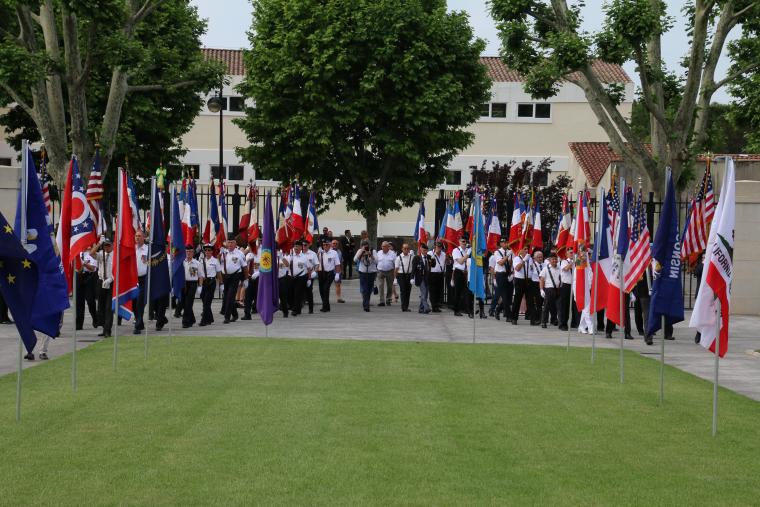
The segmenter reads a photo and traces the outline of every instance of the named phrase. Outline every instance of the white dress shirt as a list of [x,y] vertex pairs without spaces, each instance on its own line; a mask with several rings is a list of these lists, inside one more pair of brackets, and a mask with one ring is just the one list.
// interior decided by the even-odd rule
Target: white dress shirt
[[461,247],[458,247],[453,250],[452,255],[454,262],[453,266],[455,270],[459,270],[466,271],[467,267],[466,265],[466,261],[460,263],[460,259],[469,257],[469,249],[467,248],[462,249]]
[[200,263],[197,259],[193,259],[189,260],[185,259],[183,263],[185,275],[185,281],[198,281],[201,276],[200,270],[201,268]]
[[390,250],[387,253],[381,250],[375,253],[376,262],[378,271],[390,271],[394,269],[395,265],[395,261],[397,256],[395,252]]
[[[544,281],[544,288],[558,288],[561,283],[561,273],[559,265],[553,268],[549,265],[545,265],[541,271],[540,276]],[[556,282],[557,286],[554,286]]]
[[221,254],[222,258],[222,273],[229,275],[234,274],[241,271],[245,264],[245,256],[237,247],[236,249]]
[[396,257],[395,262],[395,268],[398,273],[405,274],[411,274],[411,266],[413,257],[413,253],[405,254],[402,253]]
[[146,243],[139,247],[137,245],[135,249],[137,268],[137,273],[138,277],[146,276],[148,268],[149,262],[149,255],[150,257],[149,247]]
[[340,265],[340,259],[337,252],[331,248],[329,251],[323,251],[319,252],[318,257],[318,270],[326,272],[334,271],[336,267]]
[[437,255],[434,250],[429,252],[428,251],[428,256],[435,260],[435,265],[434,267],[431,261],[430,273],[441,273],[445,272],[446,258],[446,252],[443,250]]

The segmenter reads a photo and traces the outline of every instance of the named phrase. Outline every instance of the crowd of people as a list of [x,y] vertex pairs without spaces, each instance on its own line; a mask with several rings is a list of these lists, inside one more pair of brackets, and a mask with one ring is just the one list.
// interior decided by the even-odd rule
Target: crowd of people
[[[578,311],[572,296],[575,265],[586,261],[587,251],[569,251],[561,259],[555,250],[529,252],[528,246],[514,253],[505,237],[501,239],[500,247],[488,256],[488,269],[485,274],[490,302],[474,297],[469,288],[470,248],[465,237],[448,254],[443,241],[416,244],[402,243],[398,251],[390,241],[382,241],[378,249],[372,248],[365,232],[357,239],[349,231],[337,238],[326,228],[314,241],[297,240],[289,251],[278,251],[276,271],[279,283],[279,311],[284,318],[314,313],[316,286],[320,313],[331,312],[332,291],[337,302],[344,303],[341,281],[358,276],[363,312],[371,312],[371,306],[386,307],[398,304],[401,312],[438,313],[448,309],[456,316],[485,319],[491,317],[517,326],[522,314],[531,326],[554,327],[563,332],[576,327],[580,333],[592,333],[595,326],[587,310]],[[185,284],[180,298],[154,301],[149,310],[159,332],[167,324],[166,311],[172,303],[175,318],[181,319],[183,328],[212,325],[216,320],[212,306],[217,294],[221,295],[219,314],[224,324],[239,320],[251,320],[256,313],[260,255],[258,245],[240,248],[234,238],[218,251],[211,245],[186,245],[184,266]],[[103,327],[100,336],[110,336],[112,331],[111,299],[113,244],[105,239],[82,255],[76,303],[76,328],[83,329],[86,305],[95,327]],[[146,284],[149,250],[142,232],[138,231],[135,238],[140,296],[133,302],[135,335],[145,329]],[[633,339],[628,308],[633,301],[636,328],[644,334],[650,291],[646,278],[642,278],[631,295],[625,295],[624,338]],[[612,321],[605,321],[603,310],[596,313],[596,329],[603,330],[608,339],[617,328]],[[418,302],[411,302],[412,286],[418,287]],[[200,299],[200,321],[196,319],[195,299]],[[673,339],[673,328],[666,326],[665,339]],[[646,343],[652,344],[652,336],[645,336]]]

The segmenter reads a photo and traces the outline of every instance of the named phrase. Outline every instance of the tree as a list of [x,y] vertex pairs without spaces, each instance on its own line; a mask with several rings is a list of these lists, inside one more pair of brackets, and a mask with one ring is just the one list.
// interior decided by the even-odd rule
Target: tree
[[737,79],[730,84],[730,93],[735,99],[734,107],[729,114],[729,118],[732,124],[738,125],[746,131],[746,145],[741,152],[760,153],[760,73],[755,66],[755,71],[750,73],[740,73],[741,69],[757,64],[760,47],[760,41],[752,36],[760,27],[760,19],[756,16],[743,21],[742,28],[742,37],[731,45],[730,50],[733,63],[729,72],[738,75]]
[[[113,157],[130,155],[133,162],[148,163],[144,156],[156,158],[147,152],[157,147],[169,150],[169,158],[178,153],[177,139],[190,127],[202,104],[198,93],[207,91],[221,81],[222,70],[219,64],[205,61],[200,50],[200,36],[205,32],[205,24],[186,0],[83,0],[79,1],[47,0],[8,0],[0,4],[0,104],[15,104],[16,108],[2,119],[7,128],[24,127],[24,135],[44,138],[50,161],[49,170],[56,181],[61,182],[70,152],[78,154],[83,171],[89,171],[96,141],[101,143],[104,178]],[[154,169],[157,162],[150,160]]]
[[485,43],[475,38],[464,13],[447,13],[445,0],[253,0],[254,16],[250,35],[251,49],[245,53],[246,77],[238,89],[256,102],[238,122],[251,144],[237,153],[256,167],[259,174],[284,181],[298,180],[319,190],[320,201],[327,204],[343,197],[348,209],[359,211],[366,219],[369,237],[376,239],[378,216],[418,202],[427,191],[443,181],[451,159],[474,140],[467,127],[479,117],[479,105],[488,100],[490,82],[479,58]]
[[[568,6],[566,0],[491,0],[491,11],[498,25],[502,42],[502,56],[507,64],[524,74],[526,91],[536,98],[547,98],[556,95],[560,81],[566,80],[581,87],[601,126],[607,134],[614,150],[621,154],[625,162],[646,175],[656,191],[664,187],[665,166],[671,166],[677,179],[691,164],[695,154],[705,142],[712,98],[716,90],[760,66],[756,57],[736,66],[724,79],[716,79],[715,70],[729,35],[736,26],[760,15],[760,2],[747,0],[697,0],[683,8],[689,22],[689,49],[684,61],[685,71],[681,96],[671,109],[667,104],[665,90],[668,85],[668,73],[662,61],[661,36],[671,28],[671,20],[666,13],[666,3],[660,0],[610,0],[605,7],[605,22],[600,30],[592,33],[581,30],[581,6]],[[592,71],[592,63],[596,60],[619,64],[633,60],[641,83],[641,96],[649,116],[652,153],[644,145],[644,141],[618,109],[622,89],[604,85]],[[757,40],[757,30],[744,30],[742,43],[754,48]]]

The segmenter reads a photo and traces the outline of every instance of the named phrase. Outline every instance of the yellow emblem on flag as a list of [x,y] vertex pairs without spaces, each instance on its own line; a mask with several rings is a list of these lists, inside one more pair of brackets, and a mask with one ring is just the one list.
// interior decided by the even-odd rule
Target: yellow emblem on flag
[[270,272],[272,269],[272,253],[270,249],[263,249],[261,254],[260,263],[260,271],[265,272]]

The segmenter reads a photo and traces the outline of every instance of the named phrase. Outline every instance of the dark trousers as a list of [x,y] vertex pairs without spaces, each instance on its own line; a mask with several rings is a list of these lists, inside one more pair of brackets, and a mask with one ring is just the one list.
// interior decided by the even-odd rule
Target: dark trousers
[[494,299],[498,299],[498,303],[495,308],[495,312],[497,315],[503,311],[505,319],[510,319],[511,313],[513,287],[513,283],[509,281],[509,276],[507,272],[496,272],[495,277],[497,284]]
[[305,302],[308,308],[309,313],[313,313],[314,300],[313,291],[314,285],[318,279],[310,279],[311,283],[307,280],[307,285],[305,291],[304,298],[305,296]]
[[97,273],[77,273],[77,280],[76,317],[76,329],[83,329],[85,302],[92,318],[93,326],[98,328],[99,324],[99,318],[97,312],[95,291],[98,279]]
[[278,278],[279,288],[279,297],[280,305],[279,309],[283,312],[283,317],[288,317],[289,307],[288,301],[290,296],[290,281],[291,279],[289,275]]
[[183,298],[183,310],[182,321],[183,327],[188,327],[193,325],[196,321],[193,309],[193,306],[198,283],[197,281],[186,281]]
[[133,309],[135,316],[135,330],[144,330],[144,321],[143,321],[146,296],[146,275],[138,277],[138,281],[139,289],[138,296],[133,303]]
[[238,317],[236,297],[238,286],[242,278],[242,272],[238,272],[226,275],[225,274],[224,281],[225,286],[224,289],[224,313],[225,321],[232,320],[236,320]]
[[[631,331],[630,312],[629,313],[630,295],[625,293],[624,298],[624,312],[623,314],[625,335],[629,335]],[[605,330],[606,333],[610,333],[615,329],[615,324],[612,320],[607,319]],[[619,302],[616,303],[619,304]]]
[[112,298],[112,288],[103,289],[101,285],[98,289],[98,306],[100,317],[100,323],[102,324],[104,336],[111,336],[113,321]]
[[[531,323],[540,323],[543,304],[543,299],[540,294],[540,283],[529,279],[528,284],[528,308],[532,308],[529,316]],[[526,320],[528,317],[526,314]]]
[[244,314],[246,317],[250,317],[252,313],[257,313],[256,305],[256,301],[258,286],[258,278],[249,278],[247,287],[245,291],[244,298]]
[[520,306],[524,297],[526,301],[526,318],[530,318],[534,313],[529,282],[531,281],[524,279],[514,278],[515,291],[511,315],[513,321],[517,320],[518,318]]
[[166,317],[166,312],[169,305],[169,297],[170,296],[166,295],[152,301],[150,306],[153,308],[154,316],[156,323],[156,330],[161,330],[164,325],[168,323],[168,319]]
[[559,326],[567,327],[569,318],[570,310],[571,284],[562,283],[559,291],[558,310]]
[[296,315],[300,314],[302,309],[306,291],[307,280],[308,279],[306,274],[292,278],[291,283],[291,288],[292,314]]
[[335,272],[331,271],[327,272],[321,271],[318,275],[320,296],[322,303],[322,311],[330,311],[330,301],[329,303],[330,288],[334,280],[335,276]]
[[201,321],[202,324],[210,324],[214,322],[213,313],[211,309],[214,293],[216,289],[216,278],[204,279],[204,280],[200,296],[202,304]]
[[0,295],[0,323],[9,321],[8,307],[1,294]]
[[344,252],[342,258],[343,256],[342,269],[342,274],[347,275],[346,278],[349,279],[353,277],[353,270],[354,264],[353,260],[354,256],[354,253],[348,252]]
[[647,319],[649,310],[649,297],[645,298],[637,297],[634,303],[634,320],[638,333],[642,336],[645,332],[647,323]]
[[541,322],[543,324],[547,324],[547,319],[551,314],[551,323],[557,322],[557,303],[559,294],[559,290],[554,288],[546,288],[545,291],[546,296],[544,300]]
[[397,278],[400,290],[400,294],[401,304],[402,310],[408,310],[409,308],[410,297],[412,285],[411,280],[411,274],[398,273]]
[[466,281],[466,276],[464,270],[455,269],[453,273],[454,289],[454,295],[452,305],[455,312],[461,312],[463,309],[469,311],[467,309],[466,294],[467,290]]
[[430,304],[433,310],[440,310],[441,304],[442,304],[444,284],[444,272],[431,272],[429,276]]
[[368,309],[369,307],[371,295],[375,284],[376,272],[365,273],[363,272],[359,272],[360,290],[362,297],[362,304],[364,309]]

